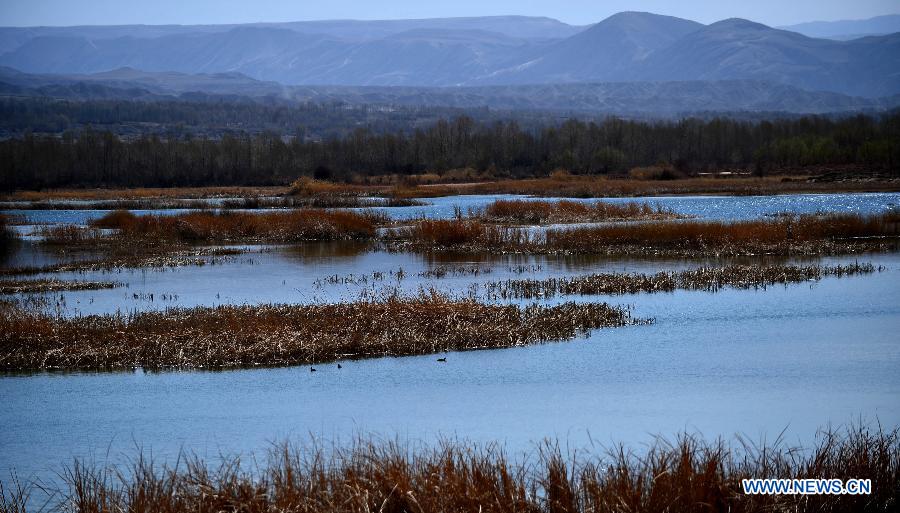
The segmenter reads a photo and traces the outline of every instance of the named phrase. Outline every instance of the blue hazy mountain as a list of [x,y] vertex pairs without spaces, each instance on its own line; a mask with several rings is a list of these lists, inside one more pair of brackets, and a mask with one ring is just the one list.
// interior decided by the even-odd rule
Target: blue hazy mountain
[[884,97],[900,93],[900,37],[897,33],[842,41],[810,37],[737,18],[706,25],[668,16],[632,12],[620,13],[589,27],[576,27],[545,18],[511,17],[463,18],[428,20],[307,22],[245,25],[27,28],[0,28],[0,65],[35,74],[90,74],[128,67],[144,71],[195,74],[239,73],[254,79],[296,85],[395,86],[463,86],[656,81],[673,82],[751,80],[860,97]]
[[875,35],[883,35],[900,32],[900,14],[893,14],[858,20],[817,21],[779,27],[779,28],[799,33],[811,37],[846,40]]

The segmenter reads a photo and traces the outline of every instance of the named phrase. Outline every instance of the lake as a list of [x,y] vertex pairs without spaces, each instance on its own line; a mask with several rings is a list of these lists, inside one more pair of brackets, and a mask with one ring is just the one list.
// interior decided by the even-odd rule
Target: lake
[[[900,252],[803,260],[825,264],[870,262],[885,269],[874,274],[760,289],[556,298],[552,300],[602,301],[631,306],[634,316],[656,320],[652,325],[602,329],[576,340],[521,348],[448,354],[446,364],[432,356],[389,358],[318,365],[315,374],[306,367],[231,370],[216,372],[147,372],[2,374],[0,381],[0,481],[15,471],[22,479],[53,482],[58,471],[76,457],[119,463],[139,447],[165,462],[184,450],[215,460],[220,455],[261,455],[276,441],[316,438],[328,442],[348,442],[359,434],[428,443],[447,437],[500,442],[514,452],[530,450],[545,437],[557,438],[574,448],[623,442],[639,448],[655,434],[671,435],[685,431],[729,438],[736,434],[773,440],[783,432],[787,443],[810,443],[817,428],[878,421],[889,427],[900,425]],[[372,251],[356,244],[310,244],[302,246],[252,247],[249,252],[208,266],[58,275],[62,278],[113,280],[126,285],[112,290],[68,292],[51,296],[68,315],[236,303],[339,301],[396,289],[411,293],[430,287],[455,295],[479,297],[488,281],[607,272],[647,272],[760,260],[681,260],[502,255],[462,257]],[[843,195],[651,198],[680,212],[716,219],[743,219],[784,211],[879,212],[900,202],[899,194]],[[485,197],[437,198],[431,206],[387,209],[396,215],[441,217],[452,214],[454,201],[466,208],[485,204]],[[27,241],[2,263],[6,266],[52,261],[61,257]],[[81,222],[104,211],[20,211],[32,222]],[[423,274],[440,267],[450,271],[438,280]]]

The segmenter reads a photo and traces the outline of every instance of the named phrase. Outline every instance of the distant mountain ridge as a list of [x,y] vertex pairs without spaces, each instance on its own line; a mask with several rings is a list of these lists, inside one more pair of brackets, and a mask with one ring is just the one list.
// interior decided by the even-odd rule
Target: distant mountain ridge
[[503,17],[381,21],[338,21],[210,26],[169,26],[36,28],[24,29],[0,28],[0,65],[38,74],[90,74],[128,67],[150,72],[215,73],[239,72],[255,79],[292,85],[445,87],[610,82],[677,82],[750,80],[859,97],[876,98],[900,94],[900,33],[843,41],[813,38],[740,19],[730,19],[706,25],[679,18],[639,12],[619,13],[588,27],[573,27],[549,18]]
[[883,35],[900,32],[900,14],[893,14],[858,20],[816,21],[784,26],[778,28],[795,32],[811,37],[846,40],[875,35]]
[[676,116],[683,113],[758,111],[794,113],[830,113],[884,110],[900,106],[900,96],[878,99],[852,97],[836,93],[804,91],[795,87],[754,80],[713,81],[580,83],[462,87],[342,86],[287,86],[274,82],[258,81],[238,73],[202,74],[191,75],[171,72],[149,73],[127,68],[90,75],[34,75],[0,67],[0,95],[43,97],[77,100],[93,99],[207,101],[258,101],[291,103],[302,102],[451,107],[467,109],[487,107],[500,110],[536,110],[640,115],[652,117]]

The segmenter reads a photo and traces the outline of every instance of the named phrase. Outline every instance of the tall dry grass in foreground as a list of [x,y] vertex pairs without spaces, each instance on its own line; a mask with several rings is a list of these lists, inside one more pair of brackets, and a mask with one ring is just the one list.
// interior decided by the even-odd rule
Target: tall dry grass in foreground
[[305,241],[366,240],[374,238],[377,224],[387,221],[384,216],[370,212],[357,212],[308,209],[279,212],[252,213],[223,211],[217,212],[209,211],[191,212],[174,215],[147,215],[137,216],[128,211],[114,211],[90,223],[95,228],[117,229],[117,233],[107,238],[124,242],[130,240],[181,242],[258,242],[280,243]]
[[516,224],[576,223],[587,222],[598,222],[622,220],[651,220],[674,219],[681,217],[672,210],[661,205],[653,206],[648,203],[640,203],[636,202],[620,203],[601,202],[585,203],[573,201],[537,201],[515,200],[496,200],[485,207],[477,216],[480,220],[494,222]]
[[418,250],[491,251],[557,253],[650,255],[662,254],[686,256],[760,254],[837,254],[885,248],[900,235],[900,213],[886,213],[881,215],[865,216],[850,214],[779,216],[774,218],[732,222],[712,221],[660,221],[580,227],[532,232],[522,229],[495,226],[467,219],[445,220],[422,220],[405,230],[395,230],[392,234],[393,242],[402,247],[403,243]]
[[[900,500],[900,445],[897,432],[858,427],[839,432],[831,430],[819,432],[815,446],[805,450],[780,443],[754,445],[741,438],[727,445],[722,439],[707,441],[697,436],[681,435],[670,441],[659,438],[648,448],[632,451],[622,447],[578,454],[562,452],[559,442],[545,442],[535,453],[512,460],[496,445],[479,446],[465,442],[444,442],[433,448],[359,441],[345,449],[324,450],[315,444],[298,446],[285,444],[271,451],[267,462],[251,473],[234,458],[214,469],[198,458],[186,457],[178,464],[165,468],[139,456],[130,468],[99,468],[77,462],[64,473],[66,488],[59,494],[66,499],[54,509],[82,513],[118,512],[147,513],[229,512],[234,513],[316,512],[391,513],[566,513],[641,512],[653,513],[712,512],[744,513],[759,512],[895,512]],[[872,495],[745,495],[740,484],[743,478],[782,478],[871,479]],[[15,488],[4,495],[0,512],[24,512],[27,489]]]
[[603,304],[566,304],[555,306],[490,305],[468,300],[452,300],[433,292],[415,297],[388,297],[384,299],[332,304],[199,307],[122,315],[108,315],[61,318],[0,301],[0,370],[96,368],[229,367],[263,365],[294,365],[337,360],[424,354],[451,351],[513,347],[543,342],[570,339],[588,330],[636,323],[627,310]]

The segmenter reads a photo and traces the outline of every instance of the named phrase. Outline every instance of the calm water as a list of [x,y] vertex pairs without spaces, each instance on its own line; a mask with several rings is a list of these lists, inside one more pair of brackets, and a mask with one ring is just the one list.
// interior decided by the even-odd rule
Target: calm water
[[[886,270],[872,275],[747,291],[698,292],[582,298],[632,306],[634,316],[655,318],[654,325],[600,330],[575,341],[514,349],[449,354],[447,364],[437,364],[435,356],[391,358],[319,366],[316,373],[300,368],[199,372],[0,375],[0,480],[15,470],[21,478],[48,481],[75,456],[120,462],[139,446],[165,461],[184,449],[215,460],[220,454],[261,454],[275,441],[315,437],[327,441],[347,441],[360,434],[429,442],[443,436],[505,443],[512,451],[527,450],[545,437],[557,437],[574,447],[615,442],[641,444],[657,433],[669,435],[684,430],[729,437],[737,433],[773,439],[784,429],[789,442],[809,443],[818,427],[876,420],[887,426],[900,425],[900,253],[819,259],[824,264],[870,261]],[[346,299],[396,286],[408,291],[431,286],[458,295],[480,292],[472,284],[515,277],[536,277],[606,271],[647,272],[721,262],[563,258],[509,256],[459,259],[370,252],[359,246],[315,245],[302,248],[260,248],[217,265],[161,271],[144,270],[74,275],[78,279],[108,279],[128,284],[122,289],[61,294],[67,313],[88,313],[227,303],[291,302]],[[778,204],[751,198],[664,198],[684,202],[678,211],[736,218],[752,206],[754,212],[835,210],[878,211],[898,195],[832,196],[834,204],[821,204],[822,197],[797,196],[768,198]],[[429,279],[418,274],[438,266],[480,268],[481,274]],[[58,258],[26,244],[12,259],[37,261]],[[318,281],[334,274],[344,279],[334,283]]]

